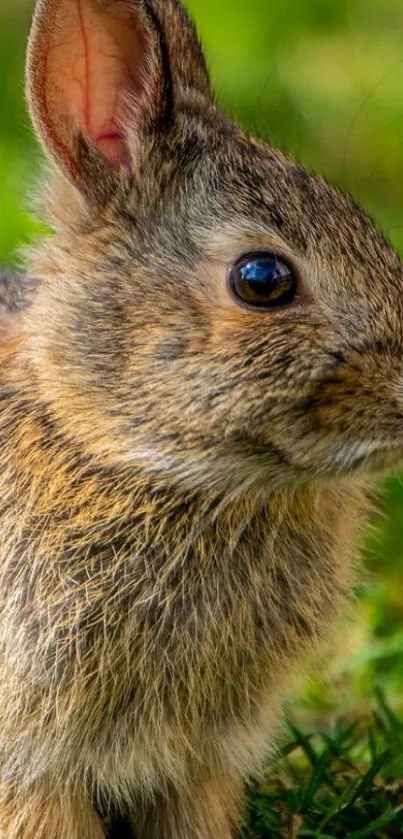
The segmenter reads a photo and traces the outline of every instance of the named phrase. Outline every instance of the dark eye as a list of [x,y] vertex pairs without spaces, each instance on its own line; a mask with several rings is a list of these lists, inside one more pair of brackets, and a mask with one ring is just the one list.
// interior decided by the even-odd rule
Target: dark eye
[[270,309],[289,305],[294,299],[297,293],[297,281],[295,271],[286,261],[275,253],[249,253],[240,258],[231,269],[229,276],[229,281],[234,294],[237,298],[251,306],[262,309]]

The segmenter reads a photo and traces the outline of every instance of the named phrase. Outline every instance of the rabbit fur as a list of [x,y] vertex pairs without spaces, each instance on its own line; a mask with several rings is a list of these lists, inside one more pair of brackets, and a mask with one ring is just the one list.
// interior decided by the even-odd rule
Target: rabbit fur
[[[0,653],[0,839],[103,839],[113,814],[125,814],[137,839],[231,839],[239,826],[244,779],[259,767],[277,732],[283,700],[344,611],[355,579],[356,544],[367,515],[371,474],[395,465],[403,453],[403,306],[401,261],[384,236],[350,197],[235,125],[217,108],[195,29],[177,0],[37,0],[28,54],[27,91],[34,124],[48,155],[49,173],[40,189],[41,212],[53,231],[27,254],[26,279],[2,278],[0,448],[1,477]],[[294,263],[299,279],[299,298],[289,307],[264,312],[240,305],[228,289],[227,272],[241,254],[264,250],[282,254]]]

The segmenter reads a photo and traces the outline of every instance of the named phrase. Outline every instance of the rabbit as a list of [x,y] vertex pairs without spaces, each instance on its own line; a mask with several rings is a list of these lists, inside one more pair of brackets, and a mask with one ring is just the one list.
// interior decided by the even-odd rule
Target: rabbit
[[1,494],[0,637],[0,839],[104,839],[115,815],[124,817],[135,839],[231,839],[241,824],[245,782],[273,749],[281,723],[284,703],[345,614],[356,579],[358,542],[371,508],[370,493],[375,475],[398,464],[403,455],[403,273],[400,259],[380,230],[349,196],[234,124],[217,106],[196,29],[178,0],[37,0],[28,48],[27,96],[34,126],[47,154],[48,168],[39,196],[42,215],[52,230],[26,252],[25,279],[8,279],[2,305],[0,441]]

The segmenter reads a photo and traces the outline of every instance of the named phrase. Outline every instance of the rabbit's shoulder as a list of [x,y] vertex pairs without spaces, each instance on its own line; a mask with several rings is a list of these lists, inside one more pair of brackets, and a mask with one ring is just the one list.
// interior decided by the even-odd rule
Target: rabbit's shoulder
[[22,313],[31,305],[35,283],[30,278],[22,273],[0,267],[0,363],[13,354],[23,341],[24,331],[22,323]]
[[0,315],[6,319],[7,315],[14,316],[19,312],[27,307],[31,302],[34,285],[33,281],[23,274],[0,266]]

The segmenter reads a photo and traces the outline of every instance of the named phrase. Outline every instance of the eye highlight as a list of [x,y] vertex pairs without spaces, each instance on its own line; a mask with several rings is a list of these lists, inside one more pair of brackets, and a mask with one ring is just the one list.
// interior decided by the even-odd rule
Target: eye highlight
[[271,309],[283,307],[292,303],[297,293],[297,279],[295,270],[288,262],[273,252],[254,252],[243,255],[232,267],[229,274],[229,283],[233,294],[236,298],[252,307],[260,309]]

